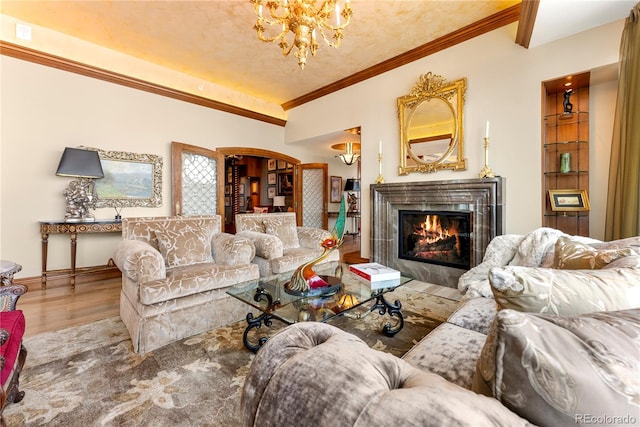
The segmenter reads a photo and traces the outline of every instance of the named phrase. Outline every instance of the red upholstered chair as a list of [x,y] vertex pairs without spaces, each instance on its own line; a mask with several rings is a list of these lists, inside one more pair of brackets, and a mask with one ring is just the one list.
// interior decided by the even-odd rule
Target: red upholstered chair
[[23,312],[15,309],[18,298],[28,290],[25,285],[10,285],[8,286],[0,286],[0,426],[5,426],[2,412],[7,404],[21,401],[24,396],[24,392],[19,391],[19,376],[25,361],[27,352],[22,343],[23,336],[25,331],[25,320]]

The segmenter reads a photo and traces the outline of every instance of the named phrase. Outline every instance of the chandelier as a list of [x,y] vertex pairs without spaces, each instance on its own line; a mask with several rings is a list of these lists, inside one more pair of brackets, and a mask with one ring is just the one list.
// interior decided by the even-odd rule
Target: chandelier
[[[351,165],[355,163],[359,159],[360,155],[359,153],[354,153],[353,148],[353,142],[346,142],[346,152],[337,156],[345,165]],[[331,147],[337,149],[341,148],[344,144],[338,144]],[[358,147],[361,144],[357,144]]]
[[[314,57],[318,48],[317,38],[319,34],[328,46],[336,48],[340,46],[343,36],[342,30],[349,24],[352,14],[350,6],[350,0],[343,0],[344,6],[341,12],[338,0],[249,0],[254,6],[257,17],[257,21],[254,27],[260,40],[267,42],[277,42],[281,48],[284,56],[288,56],[295,46],[298,50],[293,54],[297,57],[300,68],[304,69],[309,50]],[[330,32],[332,41],[324,32]],[[293,34],[293,40],[287,40],[292,38],[289,32]]]

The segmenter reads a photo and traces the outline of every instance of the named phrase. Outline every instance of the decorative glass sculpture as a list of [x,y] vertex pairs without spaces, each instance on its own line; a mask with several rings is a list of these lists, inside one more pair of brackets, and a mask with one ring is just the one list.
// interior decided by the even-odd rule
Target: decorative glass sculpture
[[323,251],[318,257],[303,264],[295,270],[290,281],[284,284],[284,288],[286,292],[294,295],[311,296],[328,294],[337,292],[341,285],[340,278],[332,276],[323,275],[319,275],[313,270],[314,266],[328,257],[332,251],[336,250],[342,245],[345,228],[346,218],[345,198],[342,196],[339,213],[334,227],[331,232],[331,237],[324,240],[321,244]]

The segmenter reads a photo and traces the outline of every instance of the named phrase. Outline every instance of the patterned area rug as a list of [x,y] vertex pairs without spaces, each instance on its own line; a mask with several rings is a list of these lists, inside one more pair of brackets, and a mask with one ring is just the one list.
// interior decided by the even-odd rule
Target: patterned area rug
[[[25,345],[29,353],[21,378],[21,389],[26,392],[24,400],[5,409],[5,421],[9,427],[42,425],[63,426],[240,426],[240,396],[244,379],[254,356],[242,345],[242,335],[246,325],[244,321],[182,340],[141,356],[133,353],[129,334],[118,316],[89,324],[35,336],[26,340]],[[379,332],[381,325],[389,320],[389,316],[381,316],[375,311],[360,319],[341,317],[328,322],[358,336],[374,348],[400,356],[449,316],[458,302],[423,292],[414,280],[410,286],[404,286],[389,294],[390,303],[397,299],[402,302],[405,326],[395,337],[389,338]],[[285,326],[274,321],[269,334]]]

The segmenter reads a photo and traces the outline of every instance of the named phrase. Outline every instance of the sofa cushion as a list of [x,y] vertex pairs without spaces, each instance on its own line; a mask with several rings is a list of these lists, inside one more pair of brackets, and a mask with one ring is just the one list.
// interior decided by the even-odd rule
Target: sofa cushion
[[622,311],[595,313],[572,317],[543,315],[504,310],[497,315],[482,352],[473,386],[474,391],[491,394],[516,413],[536,424],[550,426],[590,424],[588,417],[605,415],[610,421],[598,423],[612,425],[629,424],[628,417],[637,417],[640,400],[640,385],[637,378],[640,367],[640,309]]
[[601,249],[585,243],[575,241],[569,237],[563,236],[556,240],[554,256],[554,268],[565,269],[601,269],[613,261],[623,257],[636,255],[635,251],[628,247],[615,248],[609,249],[600,245]]
[[565,270],[512,266],[491,268],[489,275],[493,293],[499,309],[506,308],[529,312],[573,315],[597,311],[619,310],[640,307],[640,270],[628,268],[593,270]]
[[255,246],[252,241],[247,238],[240,237],[226,233],[220,233],[213,236],[212,241],[212,251],[215,263],[230,266],[235,266],[244,265],[250,263],[256,254]]
[[464,328],[479,332],[486,335],[488,332],[497,311],[497,305],[494,298],[474,297],[468,297],[465,295],[454,312],[448,317],[447,322]]
[[7,380],[12,377],[20,350],[25,329],[25,318],[22,310],[14,310],[0,313],[0,330],[5,330],[8,334],[8,338],[6,342],[0,346],[0,357],[4,358],[5,362],[0,373],[0,386],[4,387],[7,383]]
[[170,224],[166,229],[156,230],[155,233],[160,253],[164,256],[166,267],[175,267],[207,262],[213,262],[212,253],[211,242],[214,232],[213,228],[185,222],[177,222]]
[[278,237],[283,243],[283,250],[297,248],[300,246],[297,233],[296,222],[295,216],[291,215],[292,216],[276,216],[263,220],[266,233]]
[[442,323],[427,335],[403,356],[404,360],[423,371],[437,374],[451,382],[470,390],[476,367],[476,362],[479,358],[486,339],[486,335],[448,323]]

